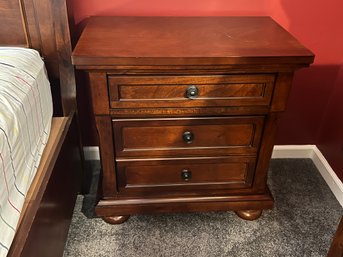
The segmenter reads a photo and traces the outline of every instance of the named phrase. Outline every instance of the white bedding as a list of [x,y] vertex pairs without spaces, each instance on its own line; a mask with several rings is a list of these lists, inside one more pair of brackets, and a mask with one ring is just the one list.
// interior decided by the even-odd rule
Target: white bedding
[[25,197],[39,165],[40,159],[49,135],[52,116],[52,100],[49,82],[46,75],[44,64],[38,52],[33,49],[0,47],[0,257],[6,256],[14,237],[22,208],[24,203]]

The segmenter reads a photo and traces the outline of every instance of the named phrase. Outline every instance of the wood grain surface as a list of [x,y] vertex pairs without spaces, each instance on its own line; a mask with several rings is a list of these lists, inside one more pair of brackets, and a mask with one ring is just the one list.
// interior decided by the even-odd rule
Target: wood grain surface
[[95,212],[105,220],[116,221],[120,217],[140,213],[152,213],[186,211],[235,210],[241,218],[250,220],[258,218],[262,210],[272,208],[273,200],[267,185],[268,167],[277,128],[278,115],[285,109],[294,71],[313,62],[314,55],[269,17],[91,17],[73,53],[73,64],[89,73],[93,107],[98,129],[103,167],[102,193]]
[[306,49],[291,35],[269,17],[91,17],[73,53],[73,64],[78,65],[145,65],[172,65],[183,64],[190,65],[209,64],[274,63],[300,63],[307,64],[313,62],[313,53]]

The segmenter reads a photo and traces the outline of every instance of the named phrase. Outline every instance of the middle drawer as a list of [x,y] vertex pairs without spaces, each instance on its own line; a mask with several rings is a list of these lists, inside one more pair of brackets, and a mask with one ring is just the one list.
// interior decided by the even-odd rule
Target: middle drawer
[[208,156],[229,155],[256,155],[260,140],[263,126],[264,116],[253,116],[251,117],[216,117],[206,118],[138,119],[123,119],[113,120],[113,128],[116,151],[116,158],[125,157],[164,156],[179,156],[177,157],[204,155]]

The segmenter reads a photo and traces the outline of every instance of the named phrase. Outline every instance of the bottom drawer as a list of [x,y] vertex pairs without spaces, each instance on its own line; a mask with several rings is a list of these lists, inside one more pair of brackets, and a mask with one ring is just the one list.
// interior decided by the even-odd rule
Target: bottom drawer
[[119,192],[145,192],[152,191],[156,192],[160,191],[165,193],[168,190],[203,190],[241,188],[246,188],[251,187],[255,166],[255,157],[222,157],[210,158],[204,157],[202,158],[172,159],[149,160],[151,161],[141,160],[117,160],[117,170],[118,188]]

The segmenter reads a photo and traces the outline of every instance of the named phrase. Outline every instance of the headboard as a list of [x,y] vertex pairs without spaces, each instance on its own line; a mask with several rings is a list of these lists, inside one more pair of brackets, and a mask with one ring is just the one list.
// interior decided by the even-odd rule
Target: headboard
[[13,257],[22,256],[62,256],[64,247],[76,197],[79,188],[81,169],[81,152],[78,131],[77,120],[75,116],[76,104],[76,87],[74,69],[71,63],[72,42],[71,38],[74,24],[72,13],[69,4],[70,0],[0,0],[0,46],[12,46],[32,48],[38,50],[45,62],[53,95],[54,107],[54,116],[65,116],[52,119],[50,136],[37,172],[26,197],[20,223],[8,255]]
[[38,50],[44,59],[52,86],[52,90],[54,95],[54,109],[58,115],[67,116],[76,104],[76,91],[74,69],[71,63],[72,41],[71,39],[74,23],[69,2],[68,0],[0,0],[0,46],[19,46],[32,48]]

